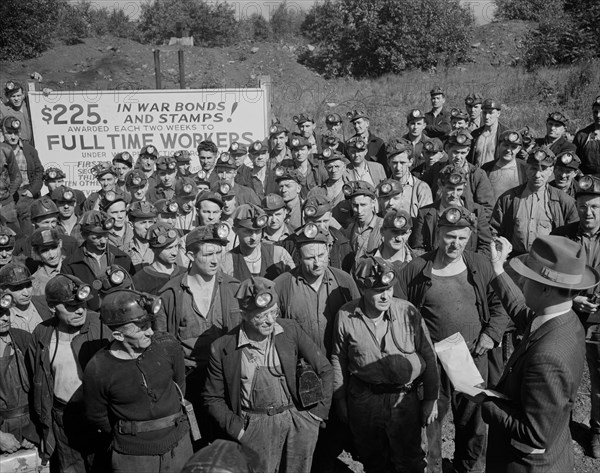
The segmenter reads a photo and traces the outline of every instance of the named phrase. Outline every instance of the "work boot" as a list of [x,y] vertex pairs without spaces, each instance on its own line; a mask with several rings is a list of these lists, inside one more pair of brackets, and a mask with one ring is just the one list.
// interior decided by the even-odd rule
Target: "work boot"
[[600,434],[595,432],[592,436],[591,443],[591,456],[594,458],[600,458]]

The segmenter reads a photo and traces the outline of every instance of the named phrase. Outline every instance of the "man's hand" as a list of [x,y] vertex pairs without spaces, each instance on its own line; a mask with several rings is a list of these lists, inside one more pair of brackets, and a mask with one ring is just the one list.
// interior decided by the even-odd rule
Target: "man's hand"
[[35,445],[31,442],[26,439],[22,439],[24,440],[21,443],[21,447],[25,449],[30,449],[35,448]]
[[421,422],[422,426],[427,426],[431,424],[437,418],[438,414],[437,400],[425,400],[421,402]]
[[21,444],[12,434],[8,433],[0,432],[0,451],[7,453],[14,453],[20,448]]
[[22,196],[31,197],[31,198],[33,197],[32,193],[28,190],[26,190],[21,193]]
[[577,311],[589,314],[597,311],[599,306],[600,305],[590,302],[586,296],[576,296],[573,301],[573,306]]
[[474,354],[478,356],[484,355],[490,349],[494,348],[494,342],[492,338],[488,335],[484,333],[481,333],[477,342],[474,350]]
[[337,414],[339,418],[344,424],[348,424],[348,415],[347,404],[345,400],[337,400],[339,401],[334,401]]
[[41,74],[37,72],[34,72],[30,74],[31,79],[36,80],[40,82],[44,79],[43,78]]
[[504,265],[509,255],[513,248],[509,241],[503,237],[496,237],[492,242],[491,247],[491,251],[490,258],[494,272],[498,276],[504,272]]

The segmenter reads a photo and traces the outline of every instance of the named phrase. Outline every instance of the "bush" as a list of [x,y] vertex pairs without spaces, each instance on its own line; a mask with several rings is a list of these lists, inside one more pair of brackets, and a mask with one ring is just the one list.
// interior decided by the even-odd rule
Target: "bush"
[[596,57],[600,57],[600,37],[598,33],[598,26],[600,22],[600,3],[596,0],[568,0],[561,2],[563,10],[544,15],[537,29],[530,32],[525,39],[525,64],[530,69],[541,66],[550,66],[562,64],[572,64],[578,61],[584,61]]
[[285,0],[273,13],[269,21],[273,32],[274,39],[279,40],[288,40],[294,37],[300,36],[302,24],[306,16],[306,14],[300,9],[289,6]]
[[272,32],[270,23],[261,15],[257,13],[253,13],[249,18],[241,19],[238,23],[238,39],[244,41],[269,41],[272,37]]
[[74,44],[81,43],[86,37],[95,37],[110,34],[119,37],[132,38],[136,35],[135,26],[130,20],[123,10],[110,10],[106,7],[102,8],[95,8],[89,1],[85,1],[75,4],[69,4],[62,0],[63,2],[60,7],[55,32],[55,38],[61,40],[68,44]]
[[161,44],[166,40],[175,35],[176,23],[181,22],[184,28],[188,30],[190,35],[194,36],[195,44],[209,47],[230,45],[236,41],[238,36],[237,23],[233,7],[225,2],[210,5],[200,0],[154,0],[154,3],[146,3],[141,5],[141,13],[139,27],[140,40],[144,43]]
[[0,60],[20,60],[32,58],[38,56],[52,46],[52,40],[59,7],[63,0],[1,0],[0,5]]
[[424,0],[417,2],[410,0],[327,0],[322,4],[314,5],[307,15],[302,27],[306,37],[318,46],[314,53],[305,53],[300,60],[327,76],[378,76],[387,72],[398,73],[408,69],[429,69],[442,64],[451,65],[466,60],[473,21],[471,13],[456,0]]
[[497,7],[495,17],[501,20],[514,20],[533,21],[538,22],[550,17],[561,14],[564,6],[565,0],[495,0]]

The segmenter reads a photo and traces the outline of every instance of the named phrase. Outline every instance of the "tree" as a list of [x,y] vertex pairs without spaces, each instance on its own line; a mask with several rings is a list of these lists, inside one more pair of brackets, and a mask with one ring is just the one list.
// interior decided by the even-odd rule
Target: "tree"
[[32,58],[38,56],[52,46],[53,33],[60,6],[64,0],[1,0],[0,5],[0,60],[20,60]]
[[302,61],[327,76],[377,76],[387,72],[398,73],[408,69],[436,67],[439,63],[454,64],[465,59],[468,51],[473,18],[469,10],[461,6],[458,0],[327,0],[322,4],[313,5],[303,24],[303,32],[309,40],[318,46],[314,53],[303,55]]

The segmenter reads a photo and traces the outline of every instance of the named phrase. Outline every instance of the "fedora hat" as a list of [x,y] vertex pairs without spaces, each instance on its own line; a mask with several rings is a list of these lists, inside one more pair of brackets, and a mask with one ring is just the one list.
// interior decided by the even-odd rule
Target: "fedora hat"
[[586,265],[586,253],[581,245],[564,237],[556,236],[540,236],[534,241],[528,254],[519,256],[510,260],[509,265],[520,275],[549,286],[568,289],[581,290],[592,288],[600,282],[600,275],[597,271]]

